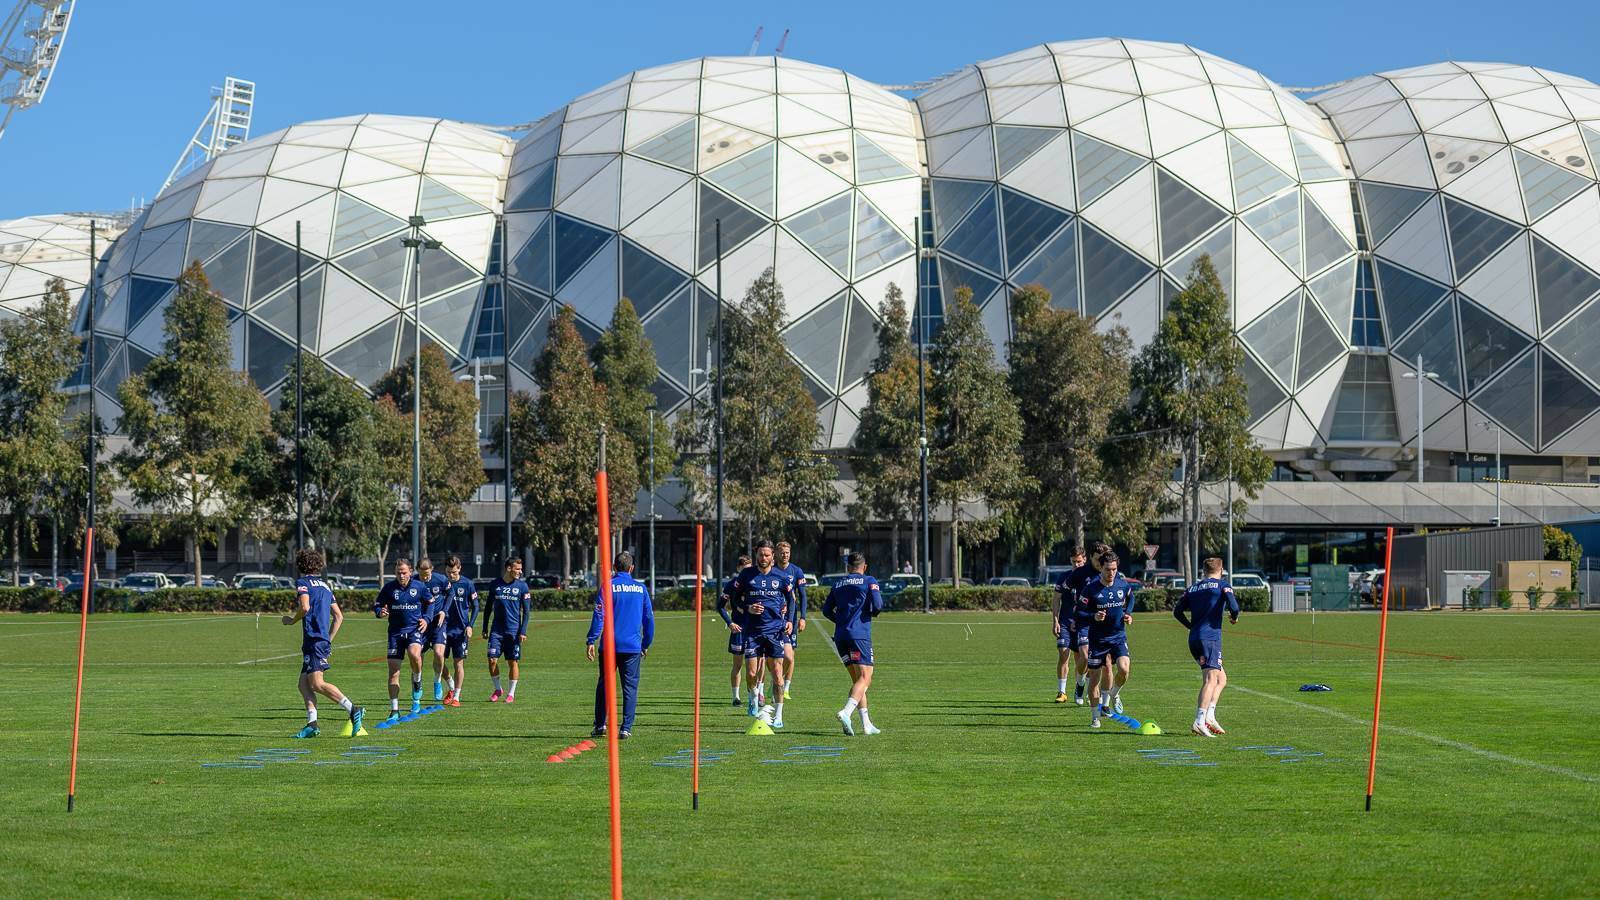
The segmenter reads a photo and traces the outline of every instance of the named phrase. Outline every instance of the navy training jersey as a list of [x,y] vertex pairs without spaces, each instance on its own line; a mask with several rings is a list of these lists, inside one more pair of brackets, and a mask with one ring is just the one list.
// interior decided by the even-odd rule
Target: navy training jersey
[[[1099,576],[1083,588],[1082,597],[1089,614],[1090,638],[1106,638],[1121,635],[1125,631],[1124,614],[1131,614],[1134,597],[1134,589],[1131,583],[1125,580],[1119,573],[1108,586]],[[1095,621],[1094,614],[1104,610],[1106,615],[1103,621]]]
[[428,587],[430,594],[430,605],[429,616],[430,620],[443,610],[443,592],[448,582],[447,576],[439,570],[434,570],[428,579],[422,582]]
[[531,602],[530,590],[526,582],[520,579],[509,582],[497,577],[490,587],[490,596],[485,599],[485,615],[484,630],[500,634],[521,636],[526,634]]
[[837,644],[843,641],[862,642],[871,640],[871,619],[880,614],[885,606],[879,583],[872,576],[863,574],[849,574],[834,584],[823,606],[823,614],[825,618],[835,623],[834,640]]
[[796,598],[796,602],[791,604],[788,617],[789,621],[795,625],[795,631],[798,631],[798,621],[806,617],[807,607],[807,594],[808,580],[802,568],[792,561],[778,570],[792,578]]
[[465,577],[460,577],[452,582],[447,580],[439,601],[445,615],[445,627],[447,632],[459,633],[472,626],[476,618],[478,607],[478,594],[474,583]]
[[299,577],[296,582],[297,597],[306,597],[308,601],[308,609],[302,621],[305,640],[331,641],[331,606],[337,602],[331,590],[323,579],[317,575]]
[[1098,572],[1092,565],[1086,564],[1069,570],[1061,575],[1056,584],[1056,589],[1061,598],[1058,610],[1058,620],[1065,626],[1069,619],[1076,619],[1079,625],[1086,624],[1088,620],[1081,598],[1082,592],[1089,582],[1100,576]]
[[[624,572],[612,576],[611,583],[613,621],[616,628],[614,648],[617,653],[640,653],[650,648],[654,637],[653,611],[649,592],[645,584],[634,579],[631,574]],[[586,641],[588,645],[596,645],[603,632],[603,600],[598,590],[595,596],[593,613]]]
[[419,623],[427,622],[432,604],[431,589],[416,579],[411,577],[403,587],[397,579],[389,582],[381,589],[374,607],[375,615],[387,607],[388,613],[388,633],[394,634],[418,630]]
[[737,606],[733,604],[733,592],[737,579],[737,575],[724,582],[716,604],[718,613],[726,625],[738,625],[742,631],[746,626],[745,617]]
[[[746,569],[735,578],[730,592],[731,604],[736,612],[742,615],[741,623],[746,633],[755,633],[763,635],[780,635],[787,620],[789,605],[796,602],[793,580],[786,574],[773,567],[764,573],[753,566]],[[751,612],[749,606],[760,603],[764,610],[759,613]]]
[[[1224,609],[1237,618],[1240,608],[1231,584],[1222,578],[1205,578],[1186,589],[1173,610],[1174,616],[1189,626],[1191,634],[1202,639],[1220,639]],[[1183,613],[1189,613],[1190,621],[1186,622]]]

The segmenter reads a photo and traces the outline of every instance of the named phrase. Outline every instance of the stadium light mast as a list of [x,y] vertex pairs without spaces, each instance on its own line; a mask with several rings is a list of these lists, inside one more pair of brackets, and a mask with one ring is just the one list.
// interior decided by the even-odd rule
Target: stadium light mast
[[303,406],[302,358],[304,351],[302,285],[303,275],[302,256],[302,223],[297,219],[295,226],[295,330],[296,347],[295,366],[295,437],[294,441],[296,502],[296,551],[306,548],[306,532],[304,494],[304,471],[302,443],[304,430]]
[[189,172],[203,165],[220,154],[248,140],[251,125],[256,84],[228,75],[222,88],[213,88],[210,107],[174,165],[162,186],[162,191]]
[[1416,379],[1417,387],[1416,481],[1419,485],[1425,482],[1424,465],[1424,379],[1430,379],[1438,381],[1439,373],[1425,370],[1423,356],[1419,351],[1416,358],[1414,371],[1402,373],[1404,378]]
[[927,338],[925,309],[926,301],[926,285],[922,276],[923,260],[933,258],[932,248],[923,248],[920,217],[914,226],[913,234],[917,235],[918,261],[916,268],[916,299],[918,339],[918,400],[921,556],[920,564],[924,613],[931,613],[931,562],[928,475],[928,460],[929,450],[927,438],[926,413],[925,347]]
[[76,0],[21,0],[0,24],[0,104],[5,107],[0,116],[0,137],[4,133],[14,113],[38,105],[43,101],[61,54],[74,10]]
[[411,233],[401,239],[403,246],[413,251],[413,337],[413,426],[411,515],[412,519],[411,550],[414,561],[425,553],[421,543],[421,463],[420,456],[421,440],[420,417],[422,402],[420,287],[422,254],[424,250],[439,250],[442,246],[441,242],[424,236],[421,230],[426,224],[426,218],[420,215],[412,215],[408,221]]
[[510,408],[512,396],[511,376],[512,366],[511,331],[509,317],[511,309],[507,280],[507,256],[505,220],[503,215],[497,217],[499,256],[497,261],[502,313],[502,366],[503,382],[502,425],[504,478],[503,491],[503,554],[501,560],[502,568],[511,560],[514,546],[513,535],[511,498],[512,494],[512,438]]
[[715,487],[716,503],[716,578],[720,579],[725,576],[724,559],[724,515],[723,502],[724,480],[723,391],[724,374],[722,370],[723,358],[723,327],[721,218],[715,220],[715,237],[716,268],[715,281],[716,305],[715,324],[716,363],[715,396],[715,436],[717,467]]

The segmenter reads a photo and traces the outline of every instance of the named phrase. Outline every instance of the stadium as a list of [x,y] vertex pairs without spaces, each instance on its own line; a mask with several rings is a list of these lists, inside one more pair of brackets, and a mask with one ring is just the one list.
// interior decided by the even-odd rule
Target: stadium
[[[299,226],[308,324],[302,341],[334,369],[365,385],[408,355],[415,327],[462,371],[479,370],[484,434],[493,435],[507,386],[523,391],[555,305],[573,307],[588,339],[603,329],[618,296],[631,298],[659,355],[658,407],[669,414],[703,392],[717,277],[728,302],[769,267],[787,295],[786,348],[804,369],[829,449],[847,450],[858,426],[881,300],[890,284],[921,300],[934,332],[948,292],[970,287],[997,348],[1010,337],[1009,292],[1027,283],[1046,286],[1055,302],[1146,342],[1195,258],[1210,255],[1232,300],[1234,333],[1247,352],[1251,432],[1278,466],[1238,537],[1242,564],[1279,572],[1312,562],[1376,562],[1378,525],[1438,526],[1585,519],[1600,503],[1561,485],[1600,477],[1600,370],[1588,348],[1600,330],[1600,197],[1600,86],[1522,64],[1440,63],[1356,78],[1303,98],[1249,68],[1185,45],[1106,39],[1037,45],[896,93],[841,71],[782,57],[706,58],[636,70],[543,117],[516,140],[458,122],[371,114],[305,123],[248,141],[168,187],[102,255],[94,402],[107,421],[116,421],[115,385],[158,350],[163,309],[180,268],[198,259],[229,306],[236,363],[275,399],[293,350],[293,243]],[[64,271],[75,289],[85,281],[81,234],[52,245],[39,219],[5,224],[4,309],[23,310],[45,273]],[[470,512],[475,550],[498,519],[502,461],[485,449],[485,487]],[[415,216],[443,249],[416,259],[399,243]],[[824,543],[870,543],[839,510],[823,530]],[[680,521],[670,485],[657,496],[664,524]],[[1483,476],[1509,478],[1502,509]]]

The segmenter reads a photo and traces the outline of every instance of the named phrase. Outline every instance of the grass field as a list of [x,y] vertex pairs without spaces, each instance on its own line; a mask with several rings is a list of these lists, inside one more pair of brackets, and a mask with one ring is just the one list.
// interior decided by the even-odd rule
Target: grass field
[[[876,628],[875,737],[843,738],[833,717],[847,680],[816,629],[805,634],[785,730],[770,739],[743,736],[748,719],[729,705],[724,631],[707,618],[703,746],[735,753],[703,770],[701,811],[689,811],[689,769],[651,764],[690,746],[692,618],[665,613],[645,669],[636,738],[623,745],[625,880],[631,896],[1053,896],[1104,893],[1147,896],[1594,895],[1600,888],[1600,614],[1398,614],[1392,618],[1376,810],[1362,813],[1377,617],[1361,614],[1246,616],[1225,638],[1230,684],[1218,712],[1231,734],[1208,742],[1187,734],[1197,677],[1180,628],[1163,614],[1140,615],[1130,629],[1134,673],[1124,693],[1130,715],[1159,722],[1169,734],[1142,738],[1113,723],[1092,733],[1084,707],[1053,705],[1055,650],[1042,617],[1005,614],[888,615]],[[354,743],[405,748],[371,765],[348,764],[338,710],[324,708],[324,737],[296,743],[299,630],[252,616],[103,616],[91,622],[77,812],[64,813],[77,620],[62,616],[0,617],[0,791],[6,814],[0,895],[384,895],[601,896],[608,887],[605,747],[558,766],[544,758],[588,734],[595,674],[581,647],[586,618],[535,613],[516,706],[490,705],[480,643],[474,645],[465,704]],[[382,623],[356,613],[336,644],[331,679],[381,718],[385,704]],[[202,768],[265,748],[312,749],[306,761],[250,769]],[[784,756],[805,744],[846,748],[836,759]],[[1198,751],[1194,759],[1148,758],[1152,749]],[[1296,693],[1313,680],[1333,685],[1334,693]]]

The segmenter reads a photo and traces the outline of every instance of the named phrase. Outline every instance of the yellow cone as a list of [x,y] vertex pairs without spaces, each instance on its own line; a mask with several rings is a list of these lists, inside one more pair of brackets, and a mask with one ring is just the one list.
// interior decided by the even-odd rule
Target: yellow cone
[[775,733],[768,723],[759,718],[754,720],[745,734],[753,736],[771,736]]
[[352,737],[364,737],[369,735],[364,727],[358,732],[352,734],[352,724],[348,719],[343,726],[339,736],[347,738]]

